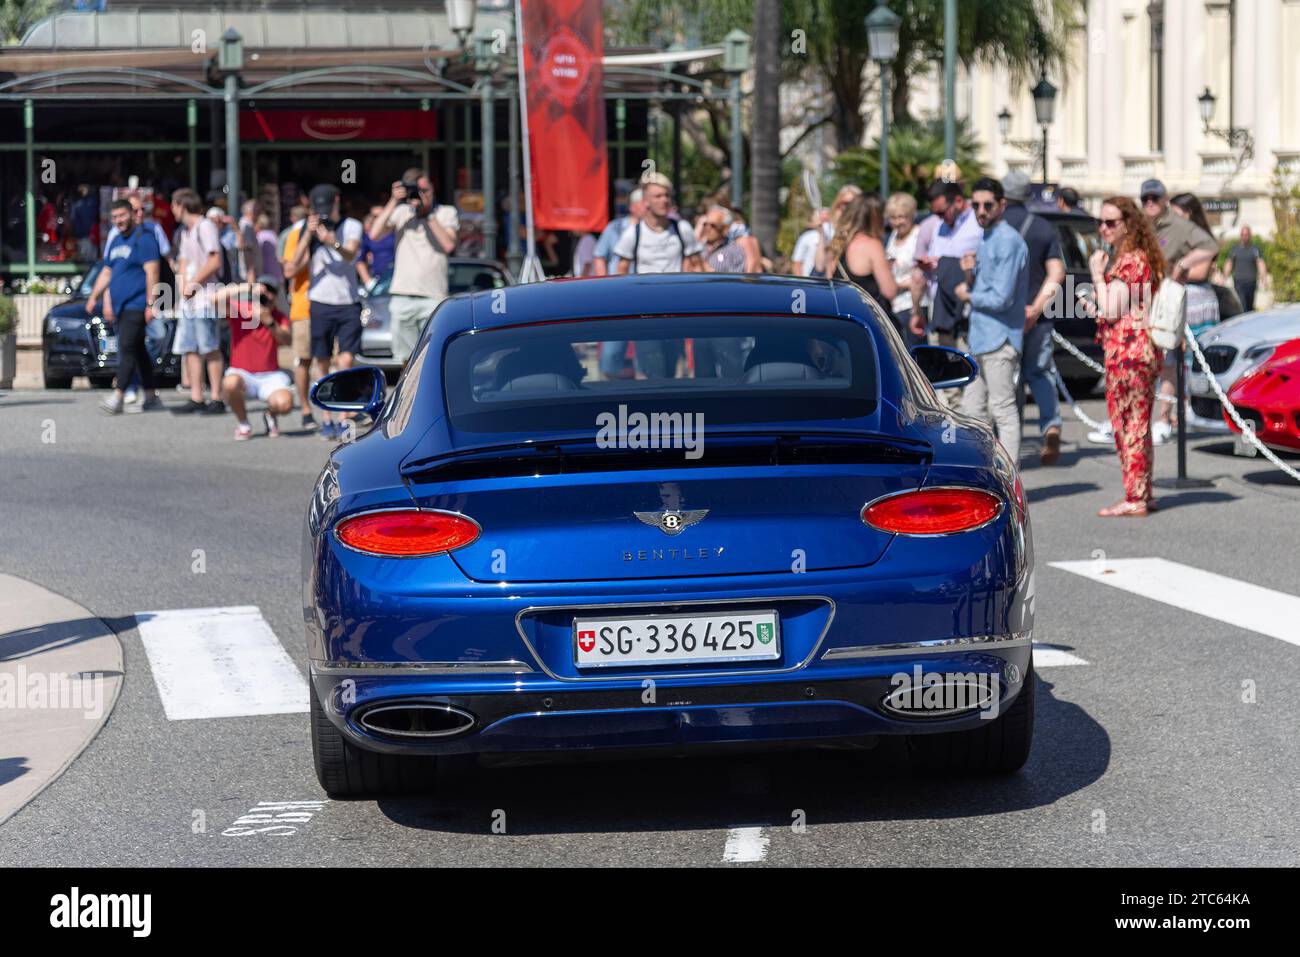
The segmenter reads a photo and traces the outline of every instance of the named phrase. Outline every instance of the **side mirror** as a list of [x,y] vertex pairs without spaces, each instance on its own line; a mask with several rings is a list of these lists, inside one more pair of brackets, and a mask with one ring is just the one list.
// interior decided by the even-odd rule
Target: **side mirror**
[[372,366],[359,366],[329,374],[317,382],[311,390],[310,397],[312,403],[326,410],[337,412],[363,412],[373,417],[379,412],[384,403],[386,382],[382,370]]
[[942,346],[918,345],[911,348],[911,355],[925,377],[936,390],[963,387],[974,381],[978,376],[978,365],[971,356],[958,350]]

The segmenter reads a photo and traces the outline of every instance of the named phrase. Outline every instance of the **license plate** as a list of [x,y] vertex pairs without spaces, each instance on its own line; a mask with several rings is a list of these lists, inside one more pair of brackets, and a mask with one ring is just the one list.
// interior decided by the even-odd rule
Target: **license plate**
[[101,337],[100,341],[101,345],[101,350],[105,353],[116,353],[118,350],[118,339],[116,335],[111,336]]
[[580,668],[730,662],[777,659],[780,654],[779,618],[774,610],[709,614],[661,615],[575,619],[573,626],[575,664]]
[[1207,395],[1211,393],[1211,389],[1206,375],[1202,373],[1192,373],[1188,381],[1188,387],[1190,392],[1198,395]]

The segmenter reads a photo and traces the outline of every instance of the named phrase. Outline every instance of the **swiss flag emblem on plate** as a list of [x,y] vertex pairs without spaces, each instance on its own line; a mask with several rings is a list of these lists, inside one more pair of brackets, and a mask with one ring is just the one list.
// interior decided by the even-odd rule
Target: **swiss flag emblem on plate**
[[596,634],[594,630],[585,630],[578,633],[578,644],[581,650],[588,653],[594,649],[596,641]]

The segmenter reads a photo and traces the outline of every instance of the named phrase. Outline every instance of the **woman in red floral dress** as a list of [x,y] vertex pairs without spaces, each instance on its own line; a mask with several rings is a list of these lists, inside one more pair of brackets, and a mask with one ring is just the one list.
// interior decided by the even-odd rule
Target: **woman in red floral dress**
[[1142,517],[1155,508],[1152,497],[1153,445],[1151,431],[1151,417],[1162,354],[1151,340],[1145,319],[1152,298],[1165,274],[1165,261],[1151,223],[1128,197],[1111,197],[1101,205],[1100,236],[1114,251],[1113,257],[1102,249],[1093,254],[1090,264],[1096,295],[1099,342],[1104,346],[1107,405],[1122,469],[1125,500],[1098,512],[1102,517]]

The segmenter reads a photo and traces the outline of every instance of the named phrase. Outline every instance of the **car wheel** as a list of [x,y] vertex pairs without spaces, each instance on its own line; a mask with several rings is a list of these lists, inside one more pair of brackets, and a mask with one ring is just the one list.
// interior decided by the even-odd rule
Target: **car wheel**
[[47,371],[43,371],[44,388],[56,390],[66,390],[72,388],[72,377],[66,377],[54,375]]
[[1009,710],[994,719],[981,722],[980,728],[964,731],[914,735],[909,737],[909,748],[914,766],[926,771],[968,773],[1010,773],[1019,770],[1027,760],[1033,736],[1035,679],[1032,665],[1027,671],[1021,691]]
[[114,376],[107,377],[90,377],[90,381],[93,388],[98,389],[113,389],[114,381]]
[[315,770],[320,784],[331,798],[362,798],[432,791],[437,773],[437,760],[432,757],[390,755],[363,750],[350,743],[326,715],[313,686],[310,693],[311,737]]

